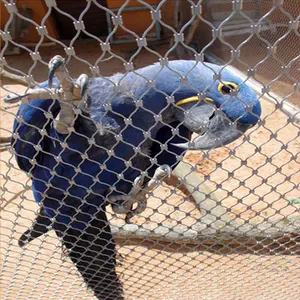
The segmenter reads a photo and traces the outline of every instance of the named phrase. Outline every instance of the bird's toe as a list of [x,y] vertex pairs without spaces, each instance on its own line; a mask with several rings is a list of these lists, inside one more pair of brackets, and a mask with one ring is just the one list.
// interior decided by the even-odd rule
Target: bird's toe
[[80,88],[80,93],[81,97],[85,97],[84,96],[88,90],[89,79],[88,75],[83,73],[83,74],[80,75],[76,81],[76,83]]
[[49,86],[51,89],[52,85],[54,76],[57,71],[62,69],[63,68],[65,64],[65,60],[62,56],[58,55],[55,55],[50,61],[48,65],[49,70],[48,77]]
[[88,75],[84,74],[81,74],[76,81],[76,87],[80,89],[80,92],[81,100],[78,105],[78,108],[83,111],[87,113],[89,113],[91,108],[91,97],[89,96],[88,89],[89,83],[89,79]]

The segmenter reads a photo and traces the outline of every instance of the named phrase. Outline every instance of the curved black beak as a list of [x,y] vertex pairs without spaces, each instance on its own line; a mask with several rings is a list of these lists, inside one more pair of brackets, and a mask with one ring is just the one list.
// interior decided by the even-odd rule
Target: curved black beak
[[211,103],[202,102],[197,105],[191,106],[183,111],[177,113],[182,124],[191,131],[199,134],[193,141],[174,145],[178,147],[189,150],[206,150],[220,147],[228,144],[232,142],[243,135],[247,130],[253,126],[253,124],[245,124],[231,121],[223,111],[219,110]]

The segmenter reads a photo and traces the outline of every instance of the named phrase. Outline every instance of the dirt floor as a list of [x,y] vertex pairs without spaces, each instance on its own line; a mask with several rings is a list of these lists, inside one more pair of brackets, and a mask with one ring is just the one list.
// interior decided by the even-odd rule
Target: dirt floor
[[[226,254],[213,250],[213,244],[209,252],[190,249],[189,253],[169,249],[159,250],[144,246],[132,246],[125,243],[118,246],[118,251],[124,258],[118,270],[124,283],[126,299],[199,299],[203,300],[222,299],[242,300],[296,299],[300,297],[300,260],[296,255],[282,255],[280,251],[275,250],[268,255],[252,254],[229,250]],[[299,205],[291,202],[300,197],[299,183],[300,179],[300,156],[299,124],[289,122],[289,117],[262,98],[264,125],[257,126],[247,133],[249,140],[243,143],[242,138],[225,148],[209,151],[209,158],[203,158],[203,151],[188,152],[184,160],[197,167],[197,173],[231,215],[243,221],[255,218],[265,219],[279,216],[299,215]],[[92,294],[86,288],[76,270],[62,250],[59,241],[52,232],[36,240],[22,249],[18,247],[17,240],[30,224],[38,207],[34,202],[30,188],[30,179],[17,168],[14,158],[9,151],[2,151],[0,164],[1,170],[1,286],[1,299],[92,299]],[[147,210],[140,216],[133,219],[136,224],[150,223],[154,226],[158,223],[171,227],[180,224],[189,226],[201,221],[201,214],[194,204],[178,189],[174,195],[173,187],[165,184],[156,190],[154,196],[149,201]],[[1,111],[0,136],[9,136],[17,107],[6,107],[1,101]],[[88,45],[81,41],[75,49],[80,57],[93,63],[101,53],[98,44]],[[8,65],[27,73],[32,68],[34,62],[25,55],[7,58]],[[116,58],[99,64],[102,75],[108,75],[123,69],[122,62]],[[143,50],[134,60],[135,67],[139,67],[157,60],[157,56]],[[89,69],[85,64],[73,59],[68,71],[75,77]],[[11,92],[21,93],[26,88],[5,81],[0,98]],[[63,54],[62,48],[41,48],[40,52],[44,60],[48,61],[54,54]],[[44,65],[42,68],[34,67],[32,73],[37,81],[46,80],[47,69]],[[113,52],[128,60],[133,53],[130,48],[115,47]],[[168,45],[160,46],[160,53],[168,50]],[[235,150],[235,154],[230,154],[229,150]]]

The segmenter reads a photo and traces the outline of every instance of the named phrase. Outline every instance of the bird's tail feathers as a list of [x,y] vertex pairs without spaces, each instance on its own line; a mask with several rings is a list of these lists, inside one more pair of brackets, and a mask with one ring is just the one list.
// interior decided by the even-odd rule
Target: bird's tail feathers
[[25,231],[21,236],[18,241],[19,247],[23,247],[30,242],[40,236],[48,232],[51,228],[52,221],[50,219],[46,214],[43,208],[41,208],[33,222],[32,226]]
[[81,274],[88,287],[92,290],[98,299],[109,300],[123,300],[123,289],[122,284],[117,274],[116,269],[117,264],[116,257],[115,243],[112,236],[109,224],[104,211],[100,211],[95,219],[93,219],[83,232],[72,228],[68,228],[61,224],[54,224],[54,227],[58,236],[62,239],[62,243],[67,250],[68,255]]

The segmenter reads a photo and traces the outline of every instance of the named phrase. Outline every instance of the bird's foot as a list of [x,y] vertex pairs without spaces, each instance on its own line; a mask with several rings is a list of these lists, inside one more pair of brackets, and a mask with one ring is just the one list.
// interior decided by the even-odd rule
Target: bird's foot
[[[61,109],[55,121],[54,125],[57,131],[62,134],[66,134],[70,132],[69,128],[73,128],[74,123],[76,119],[76,114],[80,113],[81,111],[88,112],[90,108],[91,101],[88,95],[88,87],[89,79],[86,74],[81,74],[78,78],[74,84],[73,80],[72,80],[66,67],[64,58],[56,54],[50,61],[48,66],[49,70],[48,79],[49,87],[52,88],[53,81],[54,75],[59,82],[60,86],[59,90],[60,92],[60,97],[59,97]],[[75,108],[79,108],[79,111],[77,110]]]
[[142,176],[138,176],[134,181],[133,186],[131,190],[128,195],[124,195],[110,196],[109,199],[110,204],[111,202],[112,210],[117,214],[125,214],[129,213],[132,209],[133,205],[137,202],[136,195],[141,191],[143,184],[144,180]]
[[[75,82],[71,78],[65,64],[65,59],[57,54],[50,61],[48,65],[49,70],[48,79],[48,88],[43,88],[37,87],[33,89],[29,89],[24,95],[7,95],[4,99],[5,102],[10,104],[15,103],[26,97],[28,100],[33,99],[39,99],[43,100],[48,99],[56,99],[60,102],[61,109],[55,121],[54,125],[57,131],[62,134],[67,134],[73,126],[77,116],[76,115],[82,111],[88,113],[90,108],[91,102],[88,92],[89,77],[85,74],[81,74]],[[53,82],[54,76],[57,78],[59,85],[53,88]]]
[[165,177],[170,177],[172,172],[172,169],[167,165],[162,165],[156,169],[154,174],[153,176],[147,184],[139,189],[134,187],[136,196],[135,197],[135,203],[137,204],[136,208],[132,209],[126,214],[125,221],[126,223],[130,223],[132,218],[136,215],[141,214],[147,207],[147,201],[148,199],[147,194],[151,192],[155,189],[160,185],[161,185],[162,181]]
[[[144,184],[144,178],[141,176],[137,177],[134,182],[133,187],[128,196],[119,196],[111,197],[110,201],[112,204],[112,208],[115,213],[122,214],[126,214],[125,220],[127,224],[131,222],[131,218],[138,214],[142,213],[147,207],[147,198],[148,200],[147,194],[152,191],[161,184],[161,180],[167,176],[170,177],[172,172],[171,168],[167,165],[163,165],[158,167],[155,172],[153,176],[148,183]],[[137,207],[133,208],[135,204]]]

